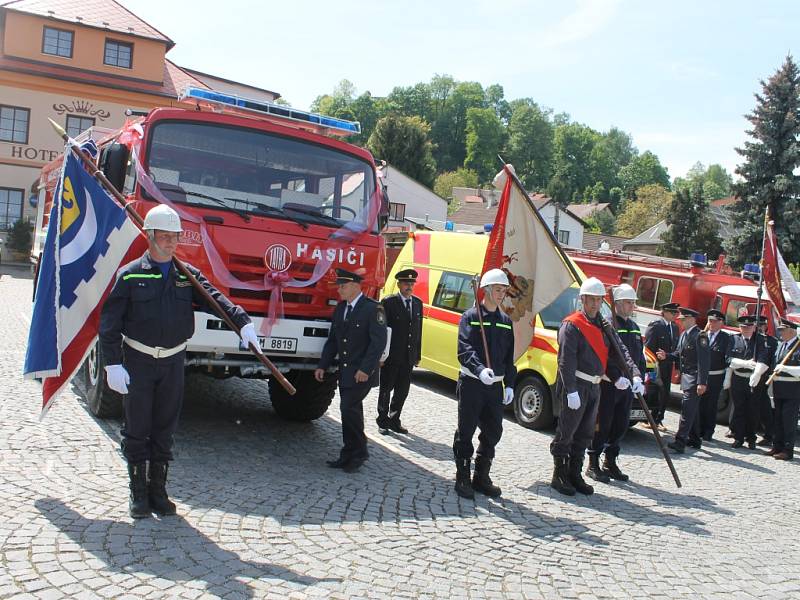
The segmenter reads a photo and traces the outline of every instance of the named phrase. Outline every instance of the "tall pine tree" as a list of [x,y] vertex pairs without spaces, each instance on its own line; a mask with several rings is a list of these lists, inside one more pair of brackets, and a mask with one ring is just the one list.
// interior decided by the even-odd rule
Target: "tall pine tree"
[[756,94],[757,106],[747,118],[753,126],[747,132],[753,141],[746,141],[743,149],[736,148],[745,162],[737,167],[736,173],[744,179],[733,188],[740,201],[731,207],[735,221],[735,233],[726,243],[726,249],[730,254],[731,262],[736,265],[760,259],[765,209],[769,207],[774,221],[780,249],[788,263],[800,261],[800,177],[795,173],[800,165],[800,73],[790,54],[779,70],[765,83],[761,80],[762,94]]
[[662,236],[664,243],[660,250],[660,254],[671,257],[687,259],[693,251],[704,253],[710,258],[716,258],[722,249],[722,243],[718,233],[718,223],[711,214],[708,203],[703,196],[702,182],[698,182],[690,188],[685,187],[679,188],[675,193],[669,212],[666,218],[668,229]]

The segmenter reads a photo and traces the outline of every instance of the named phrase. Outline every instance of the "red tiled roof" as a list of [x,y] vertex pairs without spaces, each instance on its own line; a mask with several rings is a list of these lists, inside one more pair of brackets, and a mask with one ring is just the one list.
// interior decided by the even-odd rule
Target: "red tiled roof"
[[12,0],[0,4],[2,8],[23,13],[31,14],[62,21],[161,41],[166,43],[168,49],[175,45],[172,40],[113,0]]
[[464,202],[467,203],[477,203],[482,204],[484,203],[484,199],[482,197],[473,195],[469,195],[464,198]]
[[447,219],[456,224],[465,225],[481,226],[488,223],[494,223],[497,211],[497,205],[487,209],[485,204],[465,203]]
[[567,209],[576,216],[584,220],[592,216],[594,213],[603,211],[611,205],[608,203],[587,203],[583,204],[568,204]]
[[737,203],[739,199],[735,196],[730,196],[728,197],[714,200],[710,202],[711,206],[728,206]]
[[165,58],[164,69],[164,73],[163,90],[165,94],[177,97],[178,93],[182,91],[186,87],[190,85],[196,87],[210,89],[206,84],[192,76],[181,68]]

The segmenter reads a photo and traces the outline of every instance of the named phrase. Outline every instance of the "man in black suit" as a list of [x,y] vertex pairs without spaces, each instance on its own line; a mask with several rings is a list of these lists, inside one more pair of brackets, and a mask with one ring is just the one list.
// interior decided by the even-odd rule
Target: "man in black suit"
[[724,322],[724,316],[720,310],[712,309],[707,312],[707,335],[709,344],[710,358],[707,389],[705,393],[700,396],[700,407],[696,423],[697,435],[707,442],[712,440],[716,424],[719,396],[722,390],[727,368],[727,354],[730,341],[730,335],[722,329]]
[[387,324],[392,330],[389,354],[380,371],[380,387],[378,399],[378,416],[376,421],[381,433],[386,434],[390,430],[406,435],[408,431],[401,423],[400,415],[409,391],[412,370],[418,364],[421,354],[422,322],[422,300],[412,294],[419,273],[413,269],[406,269],[398,272],[395,276],[398,287],[398,293],[383,298],[381,302],[386,314]]
[[343,444],[339,457],[326,463],[332,468],[340,468],[348,472],[355,472],[368,457],[366,437],[364,432],[363,401],[370,389],[378,384],[379,360],[386,343],[387,332],[385,312],[380,303],[363,295],[361,288],[362,276],[342,269],[336,269],[337,290],[342,300],[334,310],[331,328],[314,375],[317,381],[323,382],[326,371],[332,364],[337,354],[339,365],[339,386]]
[[662,350],[665,354],[665,358],[658,361],[659,399],[659,406],[657,411],[653,411],[653,416],[660,430],[665,430],[662,424],[671,393],[670,389],[674,360],[671,355],[676,349],[679,336],[678,328],[675,319],[678,312],[678,303],[666,303],[661,305],[662,317],[653,321],[648,325],[645,335],[645,346],[655,354]]

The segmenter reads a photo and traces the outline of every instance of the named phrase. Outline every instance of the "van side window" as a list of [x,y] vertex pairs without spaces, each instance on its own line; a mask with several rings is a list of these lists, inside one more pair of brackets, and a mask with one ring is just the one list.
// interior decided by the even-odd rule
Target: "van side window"
[[432,303],[433,306],[462,313],[469,308],[474,305],[474,294],[471,282],[471,277],[467,274],[444,272],[437,287]]
[[661,305],[671,301],[674,287],[672,280],[642,276],[639,280],[637,286],[637,304],[639,307],[658,310]]

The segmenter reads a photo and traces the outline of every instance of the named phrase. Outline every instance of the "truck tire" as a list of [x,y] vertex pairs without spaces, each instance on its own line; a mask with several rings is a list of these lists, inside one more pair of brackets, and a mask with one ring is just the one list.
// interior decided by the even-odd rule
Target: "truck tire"
[[548,387],[539,377],[532,375],[525,375],[516,384],[513,405],[515,416],[518,423],[527,428],[539,430],[552,427],[554,421],[552,400]]
[[99,418],[120,418],[123,412],[122,395],[108,388],[106,383],[104,370],[105,362],[99,342],[96,342],[83,364],[82,371],[87,406],[92,414]]
[[732,406],[730,390],[723,390],[720,393],[718,400],[716,422],[721,425],[729,425]]
[[276,379],[270,377],[269,382],[270,399],[274,409],[279,416],[290,421],[308,422],[319,418],[324,415],[330,405],[335,393],[337,382],[336,377],[327,376],[321,384],[314,379],[313,371],[292,371],[287,374],[287,379],[296,387],[296,394],[291,397]]

